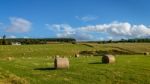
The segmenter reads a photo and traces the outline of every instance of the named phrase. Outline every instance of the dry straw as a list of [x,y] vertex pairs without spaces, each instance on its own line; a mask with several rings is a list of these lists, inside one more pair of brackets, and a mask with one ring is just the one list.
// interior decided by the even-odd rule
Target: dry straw
[[103,55],[102,59],[102,63],[115,63],[116,59],[115,61],[115,56],[106,54],[107,55]]
[[57,55],[56,54],[55,58],[59,58],[61,56]]
[[145,52],[144,55],[149,55],[150,53],[149,52]]
[[11,61],[15,59],[12,57],[7,57],[5,60]]
[[54,61],[54,67],[57,69],[68,69],[69,67],[69,62],[68,58],[64,58],[56,57]]

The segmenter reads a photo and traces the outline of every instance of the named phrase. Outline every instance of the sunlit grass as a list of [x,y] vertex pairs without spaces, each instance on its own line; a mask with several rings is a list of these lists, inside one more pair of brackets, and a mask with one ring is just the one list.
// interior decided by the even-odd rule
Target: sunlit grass
[[[140,45],[134,44],[103,44],[89,44],[95,47],[89,47],[85,45],[77,44],[52,44],[50,45],[34,45],[12,46],[0,46],[0,83],[10,83],[15,84],[16,82],[19,84],[25,84],[23,83],[30,84],[82,84],[149,84],[150,82],[150,67],[150,58],[149,56],[139,55],[118,55],[116,56],[116,60],[117,60],[115,64],[102,64],[101,61],[101,56],[93,56],[95,57],[87,56],[82,56],[78,58],[74,58],[74,54],[80,51],[87,50],[108,50],[113,48],[111,47],[117,47],[126,49],[131,50],[136,52],[140,51],[140,53],[145,52],[144,47],[148,52],[150,48],[148,44],[138,44]],[[53,60],[55,59],[52,57],[56,55],[64,56],[68,56],[68,57],[70,61],[70,69],[58,70],[53,69]],[[133,48],[133,46],[137,46],[135,47]]]

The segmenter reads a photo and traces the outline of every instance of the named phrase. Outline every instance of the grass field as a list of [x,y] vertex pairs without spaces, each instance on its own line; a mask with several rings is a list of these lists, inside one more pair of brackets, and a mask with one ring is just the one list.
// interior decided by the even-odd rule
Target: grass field
[[[146,52],[150,52],[150,44],[148,43],[138,43],[134,44],[130,43],[105,44],[67,44],[64,43],[60,44],[38,45],[33,45],[11,46],[0,46],[0,84],[149,84],[150,82],[150,56],[144,56],[143,53]],[[117,60],[115,64],[102,64],[101,61],[101,57],[100,55],[94,56],[85,55],[81,55],[81,57],[77,58],[75,58],[73,54],[78,53],[82,51],[100,51],[99,53],[101,53],[101,51],[106,51],[108,53],[112,51],[118,51],[116,52],[112,52],[116,54],[116,60]],[[56,70],[53,68],[53,64],[54,56],[56,55],[65,56],[69,58],[70,62],[70,68],[68,69],[60,70]],[[118,53],[119,50],[119,54]]]

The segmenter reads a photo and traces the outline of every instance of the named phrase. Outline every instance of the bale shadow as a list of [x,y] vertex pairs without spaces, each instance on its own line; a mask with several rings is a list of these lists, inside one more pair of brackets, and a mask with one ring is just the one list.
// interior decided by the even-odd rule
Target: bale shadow
[[87,63],[90,64],[105,64],[101,62],[93,62],[91,63]]
[[56,70],[56,68],[36,68],[33,70],[39,70],[43,71],[48,70]]

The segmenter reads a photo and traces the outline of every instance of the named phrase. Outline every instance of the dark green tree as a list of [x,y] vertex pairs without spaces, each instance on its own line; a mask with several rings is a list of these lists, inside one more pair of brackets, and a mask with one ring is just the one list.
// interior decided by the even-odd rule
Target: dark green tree
[[7,44],[6,41],[6,35],[4,35],[2,41],[2,45],[6,45]]

